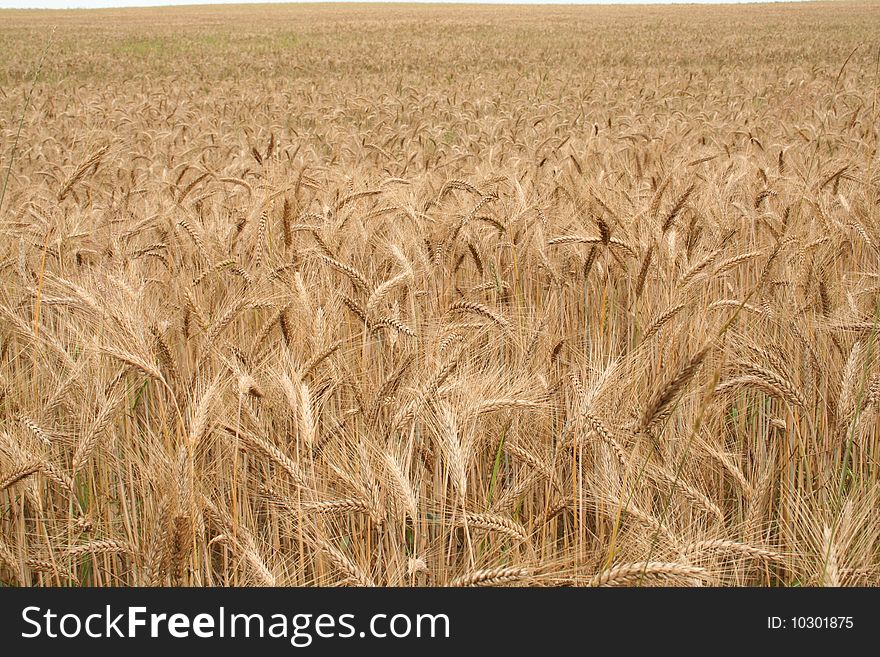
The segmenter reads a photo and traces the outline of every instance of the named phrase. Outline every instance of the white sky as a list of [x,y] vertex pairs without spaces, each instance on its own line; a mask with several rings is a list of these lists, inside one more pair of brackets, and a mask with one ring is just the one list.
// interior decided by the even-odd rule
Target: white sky
[[[142,6],[159,6],[197,4],[221,4],[290,1],[288,0],[0,0],[0,8],[49,8],[53,9],[74,8],[96,8]],[[445,0],[475,3],[491,3],[580,4],[664,4],[672,2],[681,2],[705,4],[712,4],[722,2],[755,2],[768,0]],[[411,1],[425,1],[423,0],[407,0]]]

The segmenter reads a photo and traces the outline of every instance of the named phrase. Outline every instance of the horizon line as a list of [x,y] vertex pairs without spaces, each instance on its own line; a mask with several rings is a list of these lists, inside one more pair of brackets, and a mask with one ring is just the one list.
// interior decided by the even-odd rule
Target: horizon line
[[[831,0],[610,0],[553,0],[546,2],[539,0],[303,0],[229,0],[185,0],[181,3],[174,0],[137,0],[120,2],[100,0],[72,0],[59,7],[57,3],[40,3],[36,6],[32,3],[8,3],[0,0],[0,10],[37,11],[77,11],[125,9],[175,8],[249,5],[381,5],[385,4],[408,5],[451,5],[570,6],[577,5],[586,6],[625,7],[671,5],[711,5],[812,4],[832,4]],[[870,0],[852,0],[834,4],[871,4]]]

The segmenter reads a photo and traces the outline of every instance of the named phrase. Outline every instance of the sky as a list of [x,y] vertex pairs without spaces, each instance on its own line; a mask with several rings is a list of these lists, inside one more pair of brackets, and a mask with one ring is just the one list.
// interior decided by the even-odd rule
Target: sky
[[[217,4],[271,2],[280,0],[0,0],[0,8],[47,8],[52,9],[75,8],[95,8],[141,6],[160,6],[195,4]],[[475,3],[498,2],[518,3],[529,2],[539,4],[555,3],[560,4],[666,4],[672,2],[685,2],[705,4],[712,4],[720,2],[765,1],[767,0],[457,0]]]

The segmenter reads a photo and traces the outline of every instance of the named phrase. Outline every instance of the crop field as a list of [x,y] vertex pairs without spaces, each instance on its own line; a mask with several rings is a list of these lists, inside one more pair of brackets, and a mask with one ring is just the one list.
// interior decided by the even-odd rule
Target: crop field
[[636,7],[376,5],[233,6],[91,11],[0,11],[0,585],[340,586],[849,586],[880,582],[880,97],[880,4],[843,2],[769,5]]

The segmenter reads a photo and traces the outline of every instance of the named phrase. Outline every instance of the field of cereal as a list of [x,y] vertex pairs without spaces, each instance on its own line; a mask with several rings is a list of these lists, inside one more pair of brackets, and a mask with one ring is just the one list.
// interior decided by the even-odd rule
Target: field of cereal
[[736,6],[564,7],[401,5],[266,5],[89,11],[0,11],[0,582],[4,585],[762,585],[873,585],[880,575],[880,188],[878,120],[880,6],[875,1]]

